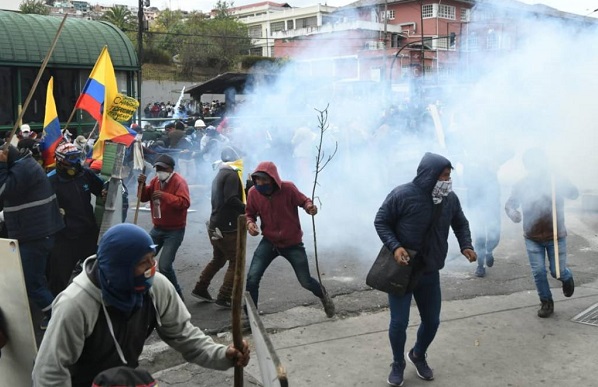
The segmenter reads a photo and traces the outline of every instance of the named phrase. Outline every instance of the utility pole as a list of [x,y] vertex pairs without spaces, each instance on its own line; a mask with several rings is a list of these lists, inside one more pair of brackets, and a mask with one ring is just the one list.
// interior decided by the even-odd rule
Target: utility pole
[[143,109],[141,98],[142,73],[143,53],[143,43],[144,15],[144,11],[143,9],[145,1],[147,1],[147,5],[149,6],[149,0],[139,0],[138,3],[138,32],[137,36],[138,42],[138,60],[139,64],[137,84],[137,96],[139,101],[138,116],[138,125],[141,125],[141,116]]
[[383,48],[383,53],[382,57],[383,63],[383,73],[382,79],[384,83],[388,85],[389,91],[384,87],[385,92],[384,99],[386,100],[390,94],[389,92],[392,88],[392,85],[388,84],[387,79],[389,79],[387,71],[387,57],[386,53],[387,47],[387,38],[388,16],[388,0],[385,0],[384,9],[384,25]]
[[424,53],[425,55],[424,48],[424,34],[423,19],[424,21],[423,14],[423,0],[420,0],[420,29],[421,41],[422,41],[420,53],[421,61],[421,73],[422,81],[425,77],[425,64]]

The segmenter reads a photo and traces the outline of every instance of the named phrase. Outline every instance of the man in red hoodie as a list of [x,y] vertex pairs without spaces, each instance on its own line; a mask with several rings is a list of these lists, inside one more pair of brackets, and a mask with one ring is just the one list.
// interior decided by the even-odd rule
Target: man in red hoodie
[[317,208],[309,198],[298,190],[296,186],[290,181],[282,181],[279,176],[276,165],[272,162],[267,161],[259,164],[251,176],[254,184],[248,191],[246,211],[248,233],[253,236],[257,236],[260,232],[260,227],[256,224],[258,215],[261,223],[261,229],[263,237],[254,253],[247,276],[246,290],[249,292],[256,307],[258,303],[259,284],[265,271],[276,257],[283,256],[291,264],[302,287],[310,291],[322,301],[327,317],[333,317],[335,313],[335,306],[327,293],[317,280],[311,277],[306,253],[302,240],[302,232],[298,212],[298,207],[303,208],[308,214],[313,216],[317,214]]
[[190,206],[190,196],[187,182],[182,176],[174,172],[175,161],[172,157],[164,154],[158,156],[154,164],[156,175],[146,187],[146,175],[140,173],[138,180],[141,192],[141,202],[152,201],[151,210],[153,225],[150,235],[156,245],[156,255],[161,251],[158,267],[160,272],[169,279],[183,300],[182,293],[173,266],[176,254],[184,238],[186,223],[187,211]]

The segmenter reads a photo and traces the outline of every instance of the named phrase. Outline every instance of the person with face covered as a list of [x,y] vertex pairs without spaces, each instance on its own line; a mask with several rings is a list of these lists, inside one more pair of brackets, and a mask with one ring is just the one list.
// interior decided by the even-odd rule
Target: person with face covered
[[46,387],[90,387],[95,376],[104,371],[117,366],[136,368],[146,339],[155,330],[162,340],[182,354],[186,361],[217,370],[225,370],[235,365],[246,366],[249,360],[249,348],[244,340],[242,350],[215,343],[198,328],[191,324],[189,312],[171,284],[164,276],[156,272],[155,245],[149,234],[139,226],[125,223],[113,226],[102,236],[98,248],[97,255],[89,257],[84,264],[84,269],[57,298],[54,305],[54,314],[42,341],[33,370],[33,386]]
[[17,148],[9,146],[0,151],[0,203],[3,203],[3,210],[6,230],[9,238],[18,240],[24,278],[28,296],[33,303],[43,312],[43,318],[40,324],[40,329],[45,329],[51,315],[51,307],[54,297],[48,287],[46,277],[46,269],[48,258],[54,244],[55,234],[65,226],[60,214],[57,200],[45,171],[33,158],[28,150],[24,149],[20,152]]
[[[441,155],[426,152],[419,164],[416,177],[411,182],[398,186],[390,192],[377,212],[374,223],[378,235],[383,243],[393,254],[398,265],[408,265],[410,260],[407,249],[418,251],[423,258],[416,267],[421,274],[417,283],[402,296],[388,294],[390,314],[389,336],[393,357],[393,361],[387,383],[392,386],[402,386],[404,379],[405,357],[415,366],[417,374],[423,380],[434,380],[434,375],[426,360],[428,348],[432,343],[440,323],[441,293],[439,272],[444,266],[448,250],[448,242],[449,228],[452,228],[460,247],[461,253],[471,262],[476,261],[477,256],[473,249],[468,220],[463,213],[459,199],[452,190],[452,182],[450,176],[452,168],[450,161]],[[411,300],[415,299],[421,319],[414,347],[404,355]]]
[[246,289],[249,293],[256,307],[258,306],[259,286],[260,282],[266,270],[276,257],[282,256],[291,264],[302,287],[310,291],[321,300],[326,314],[330,318],[335,315],[335,308],[332,300],[317,280],[311,276],[306,253],[302,240],[302,233],[298,211],[299,207],[303,208],[306,213],[313,216],[317,214],[317,208],[309,198],[305,195],[290,181],[283,181],[279,176],[276,165],[272,162],[260,162],[251,177],[254,184],[248,191],[246,211],[247,221],[247,228],[250,235],[257,236],[260,232],[260,228],[257,224],[257,217],[260,219],[262,238],[254,253],[247,276]]
[[94,213],[94,209],[91,203],[91,196],[102,197],[104,182],[90,169],[82,165],[83,155],[78,147],[71,143],[63,142],[56,147],[55,154],[56,168],[47,175],[57,198],[66,227],[56,234],[55,243],[48,264],[47,272],[50,290],[56,295],[66,288],[69,282],[71,275],[77,264],[96,252],[99,230]]
[[171,281],[179,295],[183,298],[182,291],[176,276],[173,265],[178,249],[183,241],[186,225],[187,211],[190,206],[190,197],[188,185],[185,179],[174,171],[175,163],[174,158],[164,154],[157,157],[154,166],[156,170],[156,176],[145,186],[146,174],[140,174],[138,178],[141,195],[141,202],[152,201],[151,210],[153,225],[150,235],[157,246],[157,252],[161,252],[159,260],[159,271]]
[[[526,151],[523,156],[523,164],[528,174],[513,186],[512,192],[505,205],[506,214],[514,223],[520,223],[523,219],[523,232],[530,266],[541,305],[536,314],[541,318],[546,318],[552,315],[554,311],[554,303],[547,277],[546,262],[547,258],[551,276],[562,282],[562,290],[565,297],[572,297],[575,287],[572,271],[567,267],[566,235],[567,231],[565,226],[564,205],[565,199],[576,199],[579,194],[578,190],[566,177],[555,174],[548,161],[547,156],[541,148],[533,148]],[[556,212],[556,230],[553,229],[553,199]],[[557,278],[555,259],[558,259],[561,277]],[[557,241],[558,258],[555,258],[555,232]]]

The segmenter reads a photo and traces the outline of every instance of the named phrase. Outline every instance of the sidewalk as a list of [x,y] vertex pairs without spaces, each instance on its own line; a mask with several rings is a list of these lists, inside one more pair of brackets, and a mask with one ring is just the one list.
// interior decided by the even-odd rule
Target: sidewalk
[[[541,319],[535,315],[540,303],[534,290],[503,296],[480,297],[472,299],[444,302],[438,334],[428,352],[428,362],[435,371],[435,382],[419,380],[412,365],[408,364],[405,373],[405,386],[480,387],[508,386],[521,387],[552,385],[583,386],[598,386],[598,371],[596,343],[598,327],[570,321],[577,315],[598,302],[598,280],[576,288],[573,298],[564,298],[559,287],[554,289],[555,313],[551,318]],[[385,386],[392,359],[387,335],[388,311],[342,319],[320,320],[314,324],[271,334],[270,338],[288,374],[289,386],[297,387],[330,386]],[[201,386],[224,387],[233,385],[232,371],[222,372],[206,370],[194,365],[184,364],[166,370],[154,372],[162,387],[175,385],[179,387]],[[245,386],[262,385],[257,361],[252,361],[245,371]],[[416,308],[412,308],[410,325],[408,329],[407,351],[414,342],[419,319]],[[262,319],[266,328],[280,325],[281,316],[267,315]],[[285,312],[300,316],[306,311],[296,308]]]

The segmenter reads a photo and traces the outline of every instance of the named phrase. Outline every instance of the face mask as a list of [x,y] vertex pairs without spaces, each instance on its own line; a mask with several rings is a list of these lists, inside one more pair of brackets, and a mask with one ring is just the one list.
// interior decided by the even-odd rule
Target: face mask
[[451,191],[452,193],[452,180],[448,180],[444,181],[438,180],[436,183],[435,187],[433,188],[432,195],[434,203],[437,204],[441,202],[443,197],[449,196],[448,195]]
[[28,138],[30,136],[30,132],[23,132],[21,133],[23,138]]
[[163,171],[159,171],[157,172],[156,172],[158,179],[163,182],[168,179],[168,178],[171,174],[171,173]]
[[153,283],[154,278],[156,271],[156,263],[152,267],[147,270],[142,274],[134,278],[134,289],[136,293],[144,293],[148,291],[151,287]]
[[258,192],[264,195],[270,194],[272,191],[272,186],[271,184],[257,185],[256,183],[255,187]]
[[61,164],[57,164],[57,171],[61,176],[68,177],[73,177],[77,175],[80,171],[82,167],[78,164],[71,166],[66,166]]

